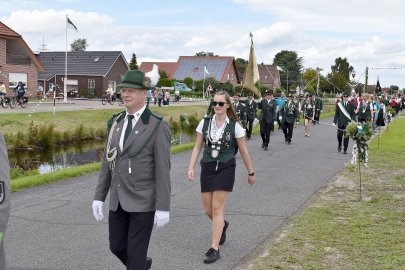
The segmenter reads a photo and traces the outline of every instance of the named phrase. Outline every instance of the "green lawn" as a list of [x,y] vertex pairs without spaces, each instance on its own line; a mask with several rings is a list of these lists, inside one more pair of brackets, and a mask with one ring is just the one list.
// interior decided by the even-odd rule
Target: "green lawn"
[[[87,128],[92,128],[96,129],[101,128],[106,128],[106,124],[109,118],[114,114],[123,111],[125,107],[115,110],[81,110],[75,111],[57,112],[54,116],[52,112],[39,112],[34,114],[30,117],[19,114],[2,114],[0,118],[0,131],[8,135],[10,133],[15,134],[19,131],[26,131],[31,121],[39,125],[45,123],[55,123],[55,130],[63,132],[64,131],[75,130],[81,123]],[[189,115],[192,114],[197,114],[197,116],[202,118],[206,111],[207,106],[201,105],[194,105],[192,106],[182,106],[160,107],[151,107],[151,111],[163,116],[167,121],[172,117],[178,121],[180,114],[185,113]]]

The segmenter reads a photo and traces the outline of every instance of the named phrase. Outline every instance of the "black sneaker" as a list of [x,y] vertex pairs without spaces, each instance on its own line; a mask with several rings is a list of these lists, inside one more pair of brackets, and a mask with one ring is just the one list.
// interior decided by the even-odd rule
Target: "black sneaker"
[[223,245],[225,243],[226,239],[226,231],[229,225],[229,222],[225,220],[224,222],[225,224],[223,228],[222,234],[219,242],[219,245]]
[[211,247],[207,252],[205,255],[207,257],[204,259],[204,263],[208,264],[213,263],[219,259],[220,257],[219,250],[215,250],[215,249]]
[[146,259],[146,268],[144,269],[149,270],[151,268],[152,262],[152,258],[148,257]]

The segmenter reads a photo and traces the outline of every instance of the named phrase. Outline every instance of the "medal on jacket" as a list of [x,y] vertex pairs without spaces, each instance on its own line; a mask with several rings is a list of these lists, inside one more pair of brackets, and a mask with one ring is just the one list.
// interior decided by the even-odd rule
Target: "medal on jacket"
[[218,144],[212,144],[211,148],[212,148],[211,154],[212,158],[216,159],[217,157],[218,159],[220,149],[220,145],[221,143],[222,142],[218,141]]

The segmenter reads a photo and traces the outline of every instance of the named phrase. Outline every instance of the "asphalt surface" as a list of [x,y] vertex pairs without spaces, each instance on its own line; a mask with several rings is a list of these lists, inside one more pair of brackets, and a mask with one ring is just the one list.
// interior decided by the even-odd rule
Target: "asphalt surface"
[[[237,177],[234,189],[229,198],[225,207],[225,217],[230,223],[225,244],[219,248],[221,257],[215,264],[207,265],[203,263],[204,255],[211,243],[211,225],[204,213],[200,197],[200,187],[198,178],[192,183],[188,182],[186,175],[191,152],[184,152],[172,156],[172,205],[169,225],[153,232],[148,255],[153,258],[152,269],[184,270],[213,269],[241,269],[247,258],[257,255],[258,247],[268,239],[296,213],[300,211],[313,196],[352,158],[337,152],[336,128],[326,125],[316,125],[310,138],[305,137],[302,125],[294,129],[293,141],[291,145],[285,145],[282,133],[277,131],[271,136],[269,151],[262,151],[260,136],[255,136],[247,142],[257,177],[257,183],[251,187],[247,184],[247,172],[238,153],[237,158]],[[107,209],[104,209],[105,219],[98,224],[92,216],[91,204],[98,173],[26,190],[12,194],[12,208],[5,241],[7,262],[10,270],[69,269],[97,270],[125,269],[109,250],[108,240]],[[197,165],[197,177],[200,169]]]

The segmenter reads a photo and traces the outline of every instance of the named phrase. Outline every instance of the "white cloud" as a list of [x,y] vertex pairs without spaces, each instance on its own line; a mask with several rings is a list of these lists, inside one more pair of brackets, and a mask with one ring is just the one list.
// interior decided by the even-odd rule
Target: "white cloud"
[[[185,18],[183,24],[176,21],[176,25],[171,25],[171,20],[164,16],[163,10],[150,10],[154,19],[146,18],[136,14],[119,24],[113,16],[95,12],[84,12],[67,9],[38,9],[20,8],[35,5],[33,1],[24,1],[17,10],[8,14],[3,13],[1,19],[7,25],[22,35],[25,40],[35,52],[39,49],[43,36],[49,51],[65,51],[65,18],[67,13],[80,32],[68,31],[68,50],[73,40],[79,38],[86,38],[89,45],[88,50],[121,50],[129,61],[133,52],[137,55],[139,61],[176,61],[180,55],[192,55],[200,51],[209,51],[219,55],[233,56],[248,59],[250,41],[249,32],[252,32],[256,51],[257,61],[271,64],[275,54],[283,50],[292,50],[297,52],[299,56],[304,58],[304,67],[321,67],[323,75],[329,72],[336,57],[347,57],[349,62],[359,73],[367,67],[388,67],[405,65],[405,34],[402,29],[405,24],[405,17],[402,13],[405,3],[392,0],[382,1],[371,0],[367,2],[340,0],[320,1],[316,0],[300,1],[250,0],[231,0],[239,5],[237,8],[258,19],[253,22],[248,21],[241,17],[239,22],[223,20],[189,21]],[[405,84],[404,70],[379,70],[381,81],[385,81],[389,84]],[[172,14],[192,11],[188,7],[174,8],[167,11]],[[0,5],[1,10],[12,10],[10,2],[6,3],[2,1]],[[148,24],[145,20],[153,20],[161,17],[161,23]],[[370,82],[376,78],[376,70],[370,70]],[[382,80],[381,73],[386,77]]]

